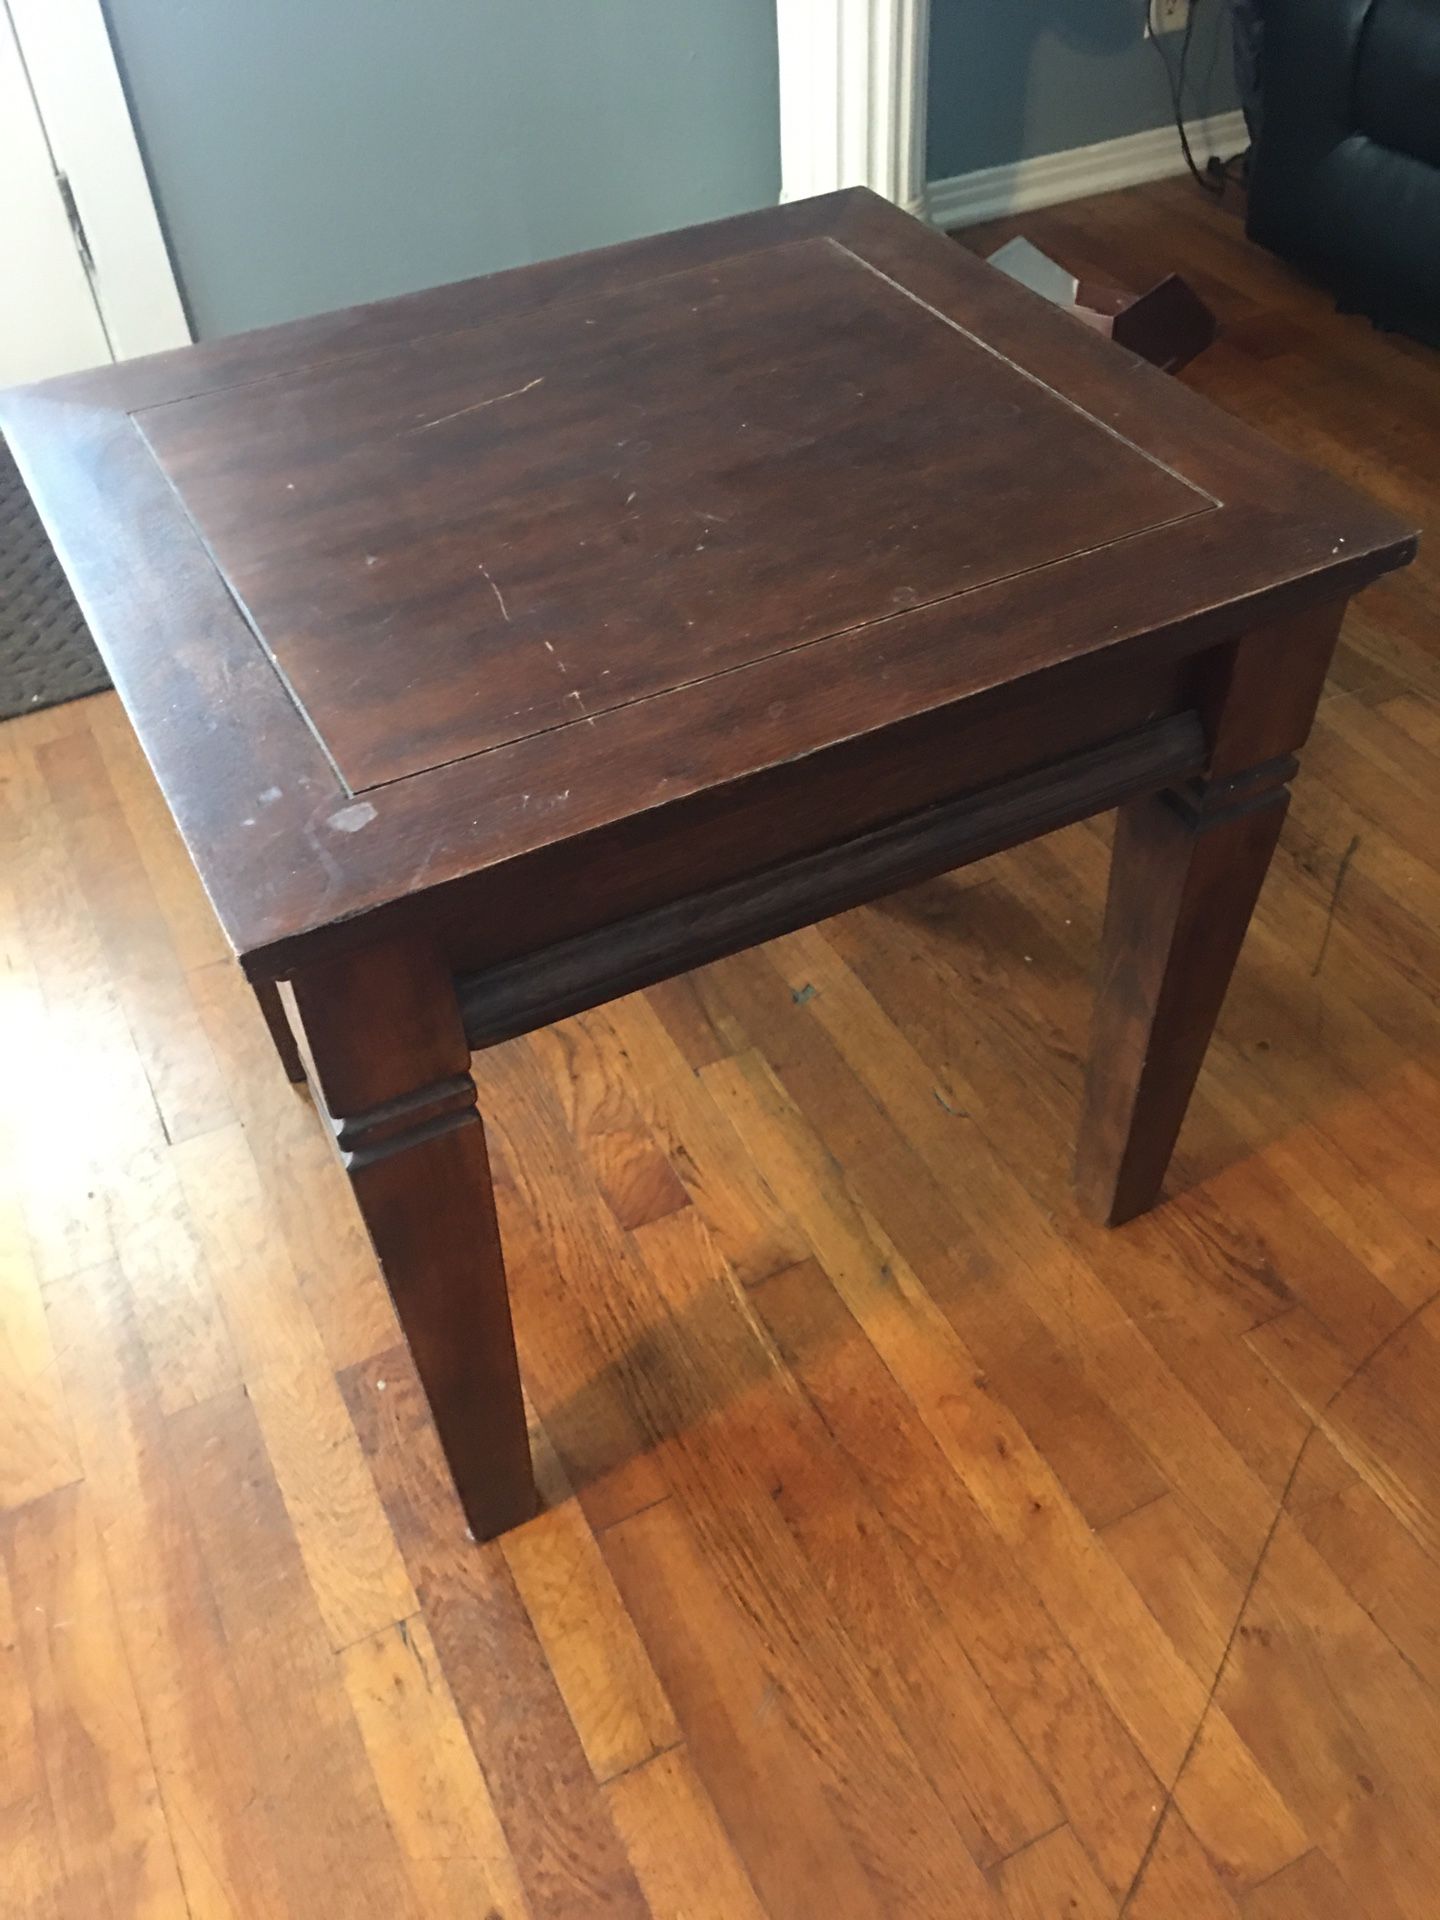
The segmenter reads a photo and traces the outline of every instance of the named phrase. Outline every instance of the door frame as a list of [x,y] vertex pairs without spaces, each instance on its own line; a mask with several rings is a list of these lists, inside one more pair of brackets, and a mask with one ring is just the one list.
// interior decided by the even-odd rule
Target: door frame
[[99,0],[0,0],[10,19],[57,173],[65,177],[86,245],[81,251],[113,359],[123,359],[188,343],[192,337],[148,181]]
[[925,215],[925,150],[929,20],[929,0],[776,0],[780,91],[782,202],[857,185],[867,186],[916,215]]

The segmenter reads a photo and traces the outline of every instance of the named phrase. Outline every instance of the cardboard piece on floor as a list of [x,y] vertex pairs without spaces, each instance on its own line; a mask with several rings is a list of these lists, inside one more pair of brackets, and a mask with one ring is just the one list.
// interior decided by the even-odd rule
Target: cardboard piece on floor
[[990,254],[990,264],[1068,311],[1079,320],[1166,371],[1178,371],[1212,343],[1218,330],[1214,314],[1181,276],[1170,274],[1139,296],[1074,274],[1020,236]]

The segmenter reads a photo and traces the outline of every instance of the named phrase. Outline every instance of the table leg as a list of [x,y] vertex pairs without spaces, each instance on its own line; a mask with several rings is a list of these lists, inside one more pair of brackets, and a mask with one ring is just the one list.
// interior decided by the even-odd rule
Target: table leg
[[1281,828],[1289,796],[1282,777],[1229,802],[1212,792],[1142,796],[1121,807],[1117,826],[1077,1174],[1080,1204],[1093,1217],[1115,1226],[1148,1209],[1155,1202]]
[[1212,656],[1200,697],[1212,746],[1208,775],[1178,791],[1137,798],[1121,808],[1118,818],[1077,1164],[1077,1190],[1082,1208],[1096,1219],[1116,1226],[1147,1210],[1156,1199],[1286,813],[1295,751],[1308,734],[1343,610],[1331,607],[1268,628]]
[[304,1064],[277,985],[274,981],[258,980],[252,983],[256,999],[287,1077],[293,1084],[302,1085],[306,1078]]
[[409,1343],[470,1528],[477,1539],[489,1538],[533,1514],[536,1498],[487,1150],[454,985],[446,967],[425,951],[386,949],[367,952],[298,974],[293,984],[316,1074],[343,1160]]

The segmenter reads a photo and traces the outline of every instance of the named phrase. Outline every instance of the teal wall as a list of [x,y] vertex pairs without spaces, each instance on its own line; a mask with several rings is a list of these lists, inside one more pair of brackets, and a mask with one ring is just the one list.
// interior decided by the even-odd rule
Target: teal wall
[[774,0],[104,0],[111,33],[176,268],[198,335],[208,337],[775,202],[780,187]]
[[[207,337],[775,202],[780,184],[774,0],[104,0],[121,69],[184,294],[199,336]],[[928,175],[939,178],[1166,124],[1171,113],[1162,70],[1141,36],[1144,0],[933,0]],[[1190,110],[1199,115],[1234,106],[1226,0],[1200,0]]]
[[[1144,0],[932,0],[928,175],[938,179],[1166,125],[1171,121],[1171,102],[1156,49],[1143,41]],[[1191,54],[1187,112],[1195,118],[1237,106],[1229,44],[1229,10],[1225,0],[1201,0]],[[1168,35],[1163,44],[1175,60],[1179,38]]]

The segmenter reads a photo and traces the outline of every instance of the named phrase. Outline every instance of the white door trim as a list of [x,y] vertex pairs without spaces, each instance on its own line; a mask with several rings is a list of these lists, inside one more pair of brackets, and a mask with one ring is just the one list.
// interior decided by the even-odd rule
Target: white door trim
[[923,213],[925,201],[925,118],[930,0],[776,0],[779,52],[782,200],[789,201],[854,185],[865,185],[914,213]]
[[114,358],[121,359],[187,343],[191,337],[124,97],[99,0],[0,0],[8,11],[57,170],[66,176],[89,246],[94,295]]

